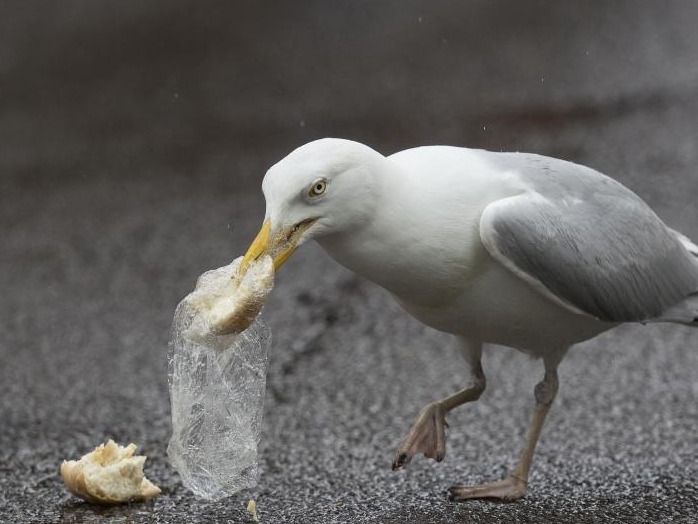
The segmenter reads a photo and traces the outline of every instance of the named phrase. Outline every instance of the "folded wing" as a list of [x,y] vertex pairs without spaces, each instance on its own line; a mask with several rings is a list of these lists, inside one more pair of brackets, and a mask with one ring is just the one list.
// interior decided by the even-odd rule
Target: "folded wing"
[[[625,187],[598,173],[563,161],[553,169],[537,158],[527,163],[529,169],[539,167],[537,174],[529,177],[530,191],[492,203],[484,211],[479,225],[482,242],[493,257],[551,299],[578,313],[586,314],[609,322],[648,321],[660,317],[698,291],[698,263],[675,233],[666,226],[643,201]],[[561,173],[561,169],[571,169],[569,173]]]

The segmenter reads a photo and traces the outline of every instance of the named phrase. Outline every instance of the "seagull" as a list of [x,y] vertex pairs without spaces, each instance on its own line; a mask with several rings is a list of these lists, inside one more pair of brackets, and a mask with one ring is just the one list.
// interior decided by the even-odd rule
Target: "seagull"
[[481,358],[484,343],[509,346],[543,361],[543,378],[533,389],[534,411],[516,467],[504,479],[479,485],[457,485],[448,489],[452,501],[481,498],[513,501],[525,496],[533,454],[547,415],[558,390],[558,367],[570,347],[624,323],[670,322],[698,327],[698,246],[666,225],[633,191],[593,169],[567,161],[534,154],[494,152],[450,146],[417,147],[386,156],[359,142],[327,137],[299,147],[268,170],[261,185],[267,205],[263,226],[241,262],[241,272],[264,254],[271,257],[277,270],[300,245],[313,238],[336,262],[386,289],[406,312],[428,326],[455,336],[469,370],[462,390],[425,406],[395,453],[392,469],[404,468],[419,453],[440,463],[446,455],[446,415],[457,406],[478,400],[487,385]]

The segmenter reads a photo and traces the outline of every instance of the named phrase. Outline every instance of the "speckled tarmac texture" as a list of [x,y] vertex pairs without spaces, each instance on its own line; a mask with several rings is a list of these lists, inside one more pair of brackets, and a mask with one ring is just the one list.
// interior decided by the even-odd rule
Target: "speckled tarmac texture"
[[[264,523],[689,523],[698,521],[698,330],[671,326],[625,326],[573,349],[560,368],[561,388],[539,445],[527,497],[516,504],[446,501],[448,486],[500,478],[514,464],[532,408],[532,389],[541,374],[540,363],[507,348],[488,348],[484,360],[489,386],[482,399],[451,414],[447,458],[439,465],[419,457],[404,471],[391,472],[392,454],[423,404],[457,390],[464,371],[449,336],[425,328],[402,313],[385,292],[339,267],[314,245],[304,246],[281,271],[263,316],[274,331],[261,450],[259,488],[214,504],[196,500],[180,483],[165,454],[170,428],[165,356],[173,308],[204,270],[225,264],[245,249],[264,216],[259,185],[264,169],[295,146],[323,135],[359,139],[386,153],[419,144],[440,143],[551,154],[590,165],[620,180],[641,195],[669,225],[698,240],[698,6],[688,2],[528,3],[498,1],[345,3],[129,1],[96,4],[74,0],[58,3],[28,1],[0,5],[0,145],[0,523],[250,522],[244,507],[254,497]],[[78,457],[108,438],[141,444],[148,475],[164,492],[150,503],[98,509],[66,494],[57,473],[61,459]]]

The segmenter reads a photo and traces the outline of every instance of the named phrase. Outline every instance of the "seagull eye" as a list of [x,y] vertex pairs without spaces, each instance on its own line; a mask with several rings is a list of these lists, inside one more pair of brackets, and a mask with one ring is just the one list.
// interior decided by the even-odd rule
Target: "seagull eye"
[[313,182],[310,188],[308,193],[310,197],[316,197],[322,195],[326,191],[327,185],[327,181],[324,179],[318,179]]

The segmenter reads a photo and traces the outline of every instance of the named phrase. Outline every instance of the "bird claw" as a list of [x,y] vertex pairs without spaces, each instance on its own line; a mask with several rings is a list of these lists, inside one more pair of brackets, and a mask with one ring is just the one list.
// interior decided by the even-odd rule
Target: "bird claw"
[[394,471],[401,468],[405,466],[411,462],[412,456],[405,452],[400,452],[398,451],[393,461],[392,468],[393,472]]
[[438,462],[443,461],[446,453],[445,430],[447,426],[445,419],[445,413],[440,404],[436,402],[428,405],[423,408],[417,420],[395,454],[392,465],[393,470],[400,469],[410,463],[415,454],[423,453],[428,458],[432,458]]

